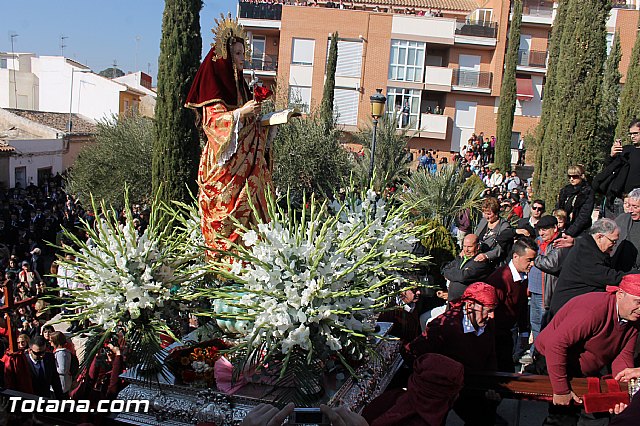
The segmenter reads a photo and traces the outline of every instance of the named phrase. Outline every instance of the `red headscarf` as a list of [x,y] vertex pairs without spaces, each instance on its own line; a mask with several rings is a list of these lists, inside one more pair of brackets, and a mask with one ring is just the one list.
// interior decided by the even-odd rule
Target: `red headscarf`
[[620,286],[607,286],[605,291],[612,293],[616,292],[617,290],[621,290],[625,292],[634,296],[640,297],[640,274],[628,274],[623,277],[619,285]]
[[[368,419],[372,421],[370,426],[439,426],[443,424],[458,394],[463,387],[464,369],[462,364],[441,354],[428,353],[415,360],[414,371],[409,380],[407,391],[401,394],[384,414]],[[382,400],[377,398],[374,402]]]
[[451,305],[453,307],[460,306],[463,302],[468,301],[476,302],[484,306],[496,306],[498,303],[495,287],[483,282],[477,282],[468,286],[465,290],[461,298],[452,302]]
[[[212,48],[204,59],[197,72],[186,100],[185,106],[194,109],[202,107],[213,103],[222,102],[230,109],[234,109],[242,105],[252,98],[248,87],[241,73],[234,75],[234,68],[230,53],[226,59],[222,58],[214,60],[215,50]],[[238,100],[238,94],[242,98]]]

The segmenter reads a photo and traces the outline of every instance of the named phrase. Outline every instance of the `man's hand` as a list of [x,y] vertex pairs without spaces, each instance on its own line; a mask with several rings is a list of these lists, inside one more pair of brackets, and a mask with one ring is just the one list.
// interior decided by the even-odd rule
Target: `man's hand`
[[485,392],[485,398],[490,401],[499,402],[501,402],[502,398],[495,390],[491,389],[490,389]]
[[262,403],[257,406],[247,414],[240,425],[243,426],[281,426],[286,419],[294,410],[294,404],[290,403],[281,410],[279,410],[275,407],[271,405]]
[[448,293],[447,291],[439,290],[436,292],[436,296],[442,299],[447,300],[448,298]]
[[553,245],[554,248],[569,248],[573,246],[575,241],[573,237],[566,235],[564,237],[554,240]]
[[571,392],[568,394],[563,395],[553,394],[553,404],[556,405],[561,405],[566,406],[570,404],[572,400],[579,404],[583,403],[582,402],[582,399],[577,396],[573,391],[569,391]]
[[320,407],[321,412],[326,416],[331,423],[332,426],[369,426],[367,421],[360,415],[351,411],[347,406],[341,406],[337,408],[333,408],[323,404]]
[[628,382],[631,379],[635,379],[640,378],[640,368],[626,368],[620,372],[615,376],[615,380],[624,382]]
[[623,411],[628,407],[628,405],[623,403],[618,403],[611,409],[609,409],[609,413],[612,414],[619,414]]
[[617,139],[614,143],[611,148],[610,155],[611,157],[615,157],[617,154],[621,153],[623,149],[622,144],[620,139]]
[[523,228],[519,228],[515,230],[516,234],[523,235],[529,237],[531,236],[528,230],[527,230]]
[[484,262],[488,260],[488,257],[483,253],[479,253],[474,259],[474,261],[479,262]]

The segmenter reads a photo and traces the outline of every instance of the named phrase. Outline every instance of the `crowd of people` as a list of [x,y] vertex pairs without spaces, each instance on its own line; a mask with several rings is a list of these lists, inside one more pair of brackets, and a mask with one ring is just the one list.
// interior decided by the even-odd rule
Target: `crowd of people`
[[[612,374],[617,380],[639,379],[637,333],[640,316],[640,141],[640,121],[633,120],[629,129],[630,145],[623,148],[618,142],[613,145],[605,165],[617,162],[628,169],[619,185],[624,191],[609,209],[596,209],[595,192],[581,165],[573,165],[567,168],[567,184],[560,190],[553,208],[536,196],[530,182],[522,181],[514,171],[503,174],[497,169],[491,170],[484,164],[493,161],[494,145],[491,137],[474,136],[460,162],[467,177],[477,175],[487,186],[481,206],[482,217],[473,230],[467,216],[461,215],[452,231],[460,243],[460,255],[442,266],[440,271],[447,283],[433,296],[443,299],[444,306],[433,308],[420,297],[431,292],[418,288],[406,292],[399,300],[405,358],[418,370],[421,356],[437,352],[461,363],[467,371],[527,372],[549,376],[553,395],[545,425],[576,425],[637,424],[640,396],[633,398],[634,408],[627,410],[624,404],[611,405],[610,412],[589,413],[581,406],[582,400],[571,387],[571,378]],[[461,392],[458,401],[451,406],[467,424],[495,425],[495,395]],[[608,174],[618,178],[620,169],[606,168],[595,180],[606,180]],[[611,420],[610,414],[623,412]]]

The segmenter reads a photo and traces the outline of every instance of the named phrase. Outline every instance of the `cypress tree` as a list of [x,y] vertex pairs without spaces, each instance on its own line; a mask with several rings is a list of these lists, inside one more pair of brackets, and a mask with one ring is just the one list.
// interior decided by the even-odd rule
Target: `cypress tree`
[[521,0],[514,0],[513,15],[509,32],[509,39],[507,47],[507,53],[505,61],[505,69],[500,94],[500,100],[498,112],[497,133],[497,139],[495,149],[495,166],[505,171],[511,169],[511,140],[514,115],[516,104],[516,71],[520,38],[520,33],[523,5]]
[[553,85],[553,97],[546,112],[548,116],[544,122],[543,145],[542,155],[536,158],[536,171],[539,172],[536,196],[543,198],[551,205],[555,203],[559,191],[566,183],[566,172],[569,165],[581,163],[585,165],[588,173],[593,173],[596,169],[599,150],[597,139],[599,110],[601,99],[602,70],[606,53],[606,22],[610,9],[610,0],[595,0],[590,2],[590,7],[585,9],[583,0],[568,0],[559,49]]
[[332,36],[328,56],[326,78],[324,85],[322,101],[320,111],[320,115],[322,119],[326,124],[327,127],[332,127],[333,123],[334,94],[335,86],[335,77],[337,64],[338,50],[338,32],[334,32]]
[[162,33],[158,66],[158,82],[155,121],[156,136],[153,147],[152,172],[153,194],[158,194],[159,199],[167,202],[172,200],[185,201],[189,200],[188,187],[195,193],[197,189],[196,182],[200,148],[199,134],[194,123],[195,117],[193,111],[184,107],[185,100],[200,63],[202,44],[199,17],[202,6],[202,0],[166,0],[163,14]]
[[618,119],[618,108],[621,90],[620,85],[621,74],[619,70],[619,65],[621,57],[620,35],[616,32],[611,50],[609,55],[605,62],[602,86],[602,98],[599,114],[599,133],[598,137],[600,144],[600,153],[599,160],[603,160],[607,149],[613,141]]
[[567,8],[567,2],[563,1],[558,4],[557,11],[548,48],[547,73],[546,82],[544,86],[544,100],[542,104],[541,118],[536,130],[536,143],[535,172],[533,178],[534,191],[538,191],[540,184],[540,178],[545,172],[546,163],[542,161],[543,155],[546,148],[545,137],[548,122],[551,116],[555,100],[555,88],[557,67]]
[[[640,117],[640,105],[638,101],[640,94],[640,30],[636,36],[635,43],[632,52],[629,65],[627,72],[625,82],[621,94],[618,112],[618,120],[615,137],[625,140],[628,130],[628,125],[633,118]],[[612,141],[608,141],[610,146]]]

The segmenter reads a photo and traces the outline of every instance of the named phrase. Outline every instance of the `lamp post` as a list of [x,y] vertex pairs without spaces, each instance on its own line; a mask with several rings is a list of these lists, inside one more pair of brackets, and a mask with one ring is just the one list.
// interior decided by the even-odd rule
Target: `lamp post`
[[386,97],[382,93],[382,89],[376,89],[376,93],[370,97],[371,107],[371,115],[373,119],[373,129],[372,138],[370,159],[369,178],[369,182],[371,185],[373,178],[374,164],[376,141],[376,135],[377,129],[378,119],[383,115],[386,101]]
[[81,69],[77,70],[74,68],[72,68],[71,86],[70,91],[70,103],[68,121],[67,125],[67,129],[68,133],[71,133],[72,129],[72,110],[73,90],[73,84],[74,76],[75,72],[79,72],[83,73],[92,72],[89,70],[83,70]]

